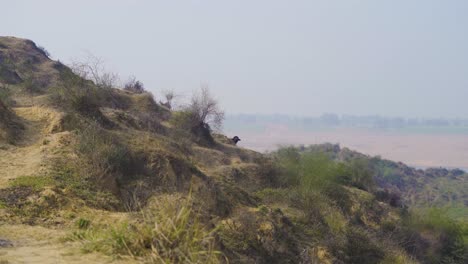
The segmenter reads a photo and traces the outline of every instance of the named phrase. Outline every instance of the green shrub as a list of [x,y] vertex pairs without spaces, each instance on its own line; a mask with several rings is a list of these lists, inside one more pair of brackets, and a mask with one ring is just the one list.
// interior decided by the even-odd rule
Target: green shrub
[[384,250],[377,246],[375,242],[371,241],[366,231],[354,228],[350,228],[347,232],[347,243],[344,251],[345,255],[346,263],[355,264],[377,264],[381,262],[385,256]]
[[364,190],[371,191],[375,187],[374,178],[374,172],[368,160],[361,158],[356,158],[345,164],[343,170],[341,180],[343,183]]
[[288,187],[291,186],[296,186],[300,184],[300,168],[301,156],[299,152],[296,148],[292,147],[284,147],[277,150],[274,154],[274,158],[277,162],[277,164],[281,167],[282,171],[278,177],[278,181],[280,186]]
[[318,152],[306,152],[300,153],[294,148],[284,148],[275,153],[275,157],[280,167],[283,168],[283,172],[280,174],[279,181],[285,186],[295,189],[300,196],[304,203],[320,194],[326,196],[337,203],[341,207],[346,207],[348,203],[347,193],[340,184],[342,175],[344,175],[346,170],[344,165],[336,162],[326,155]]
[[323,190],[329,186],[338,182],[338,178],[340,171],[340,167],[326,155],[319,153],[300,153],[294,148],[289,147],[287,148],[283,148],[277,151],[274,155],[279,165],[283,168],[283,172],[279,179],[283,186],[296,186],[303,192],[308,192],[312,190],[318,191]]
[[468,260],[468,247],[464,240],[464,233],[463,226],[459,223],[451,219],[447,215],[446,210],[439,208],[431,208],[413,212],[406,217],[405,218],[403,224],[403,231],[404,241],[411,241],[411,237],[415,232],[422,233],[422,232],[432,234],[433,239],[435,240],[432,247],[426,247],[424,252],[418,257],[423,258],[425,263],[466,263]]

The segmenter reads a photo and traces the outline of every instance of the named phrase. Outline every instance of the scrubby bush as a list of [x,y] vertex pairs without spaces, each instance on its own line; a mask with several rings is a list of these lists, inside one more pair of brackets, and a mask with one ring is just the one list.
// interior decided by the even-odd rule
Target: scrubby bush
[[61,74],[61,80],[60,84],[52,88],[51,88],[49,97],[51,104],[64,110],[73,115],[77,114],[97,122],[106,127],[111,127],[113,126],[112,122],[105,117],[100,110],[100,106],[105,106],[112,96],[111,91],[98,88],[93,83],[78,76],[68,69],[66,69]]
[[200,125],[216,129],[221,129],[224,118],[224,112],[220,109],[217,101],[211,94],[207,86],[203,86],[198,93],[193,94],[190,105],[189,105],[187,110],[192,114],[192,127],[198,126]]
[[79,156],[83,162],[80,167],[82,174],[86,175],[90,180],[95,182],[104,189],[116,192],[119,182],[132,175],[135,169],[134,161],[130,151],[125,145],[121,143],[109,132],[100,127],[98,123],[93,122],[84,129],[79,132],[78,137],[77,150]]
[[393,191],[387,190],[389,189],[382,189],[374,192],[374,194],[377,200],[382,201],[387,203],[391,206],[396,207],[402,207],[403,205],[401,195]]
[[74,61],[70,66],[72,72],[83,79],[91,81],[99,88],[108,89],[118,87],[119,77],[116,73],[109,72],[105,69],[103,60],[89,53],[84,60],[78,61]]
[[[276,188],[285,186],[283,182],[281,182],[282,178],[280,177],[282,172],[282,168],[272,159],[267,157],[261,157],[257,158],[253,161],[259,165],[258,170],[258,175],[262,185],[267,188],[270,187],[276,187]],[[251,162],[251,158],[246,155],[246,157],[240,156],[241,160],[245,162]],[[242,153],[245,155],[245,153],[241,152]]]
[[371,240],[365,230],[351,228],[346,232],[347,239],[347,243],[344,251],[345,255],[344,260],[346,260],[346,263],[355,264],[375,264],[379,263],[385,257],[385,253],[382,248],[378,247],[375,242]]
[[136,93],[142,93],[146,92],[146,91],[142,82],[139,81],[133,76],[129,78],[129,79],[125,84],[123,89],[127,91],[133,92]]
[[341,180],[343,183],[363,190],[370,191],[375,187],[374,178],[374,172],[368,160],[361,158],[355,158],[348,162],[345,166]]
[[205,263],[209,264],[220,263],[221,253],[215,250],[215,244],[214,230],[208,230],[200,221],[193,207],[191,196],[183,200],[170,197],[163,198],[153,207],[142,210],[137,222],[114,224],[99,226],[92,226],[85,230],[81,229],[74,232],[70,239],[82,242],[84,250],[88,252],[97,251],[116,257],[121,256],[132,257],[144,263]]
[[260,206],[256,211],[243,209],[237,210],[232,217],[221,222],[218,227],[218,235],[227,255],[233,263],[299,263],[299,253],[296,242],[294,239],[294,234],[289,221],[280,210],[272,210],[265,206]]
[[[461,224],[449,218],[444,210],[439,208],[432,208],[428,209],[415,211],[405,217],[403,222],[402,229],[398,232],[402,246],[410,252],[418,257],[425,263],[443,263],[458,264],[467,263],[468,259],[468,246],[464,240],[464,231]],[[419,234],[425,233],[424,238]]]
[[163,90],[162,93],[164,97],[166,100],[166,102],[160,102],[161,104],[162,105],[168,108],[168,109],[172,109],[173,107],[173,101],[177,96],[173,90],[169,90],[169,89],[167,90]]
[[88,81],[76,75],[70,70],[67,69],[61,73],[60,79],[62,83],[52,89],[50,98],[52,103],[63,108],[81,113],[86,113],[98,111],[100,95],[95,87]]
[[32,74],[28,76],[27,76],[21,84],[21,88],[23,92],[30,94],[38,94],[42,92],[43,92],[44,88],[48,87],[50,83],[50,78],[47,76],[36,76]]
[[274,154],[277,161],[283,169],[284,171],[280,177],[280,181],[283,186],[297,186],[301,191],[306,192],[314,190],[317,191],[324,191],[329,187],[339,183],[339,177],[343,174],[343,169],[341,165],[335,162],[325,155],[320,153],[301,153],[293,148],[283,148]]
[[193,135],[195,140],[200,144],[210,145],[214,144],[214,140],[211,134],[213,128],[216,129],[221,129],[222,123],[224,119],[224,112],[219,108],[218,103],[212,96],[207,87],[202,87],[200,91],[192,96],[191,103],[173,116],[171,122],[175,128],[187,131]]
[[166,130],[164,126],[161,124],[161,120],[153,113],[143,112],[135,112],[134,115],[136,116],[138,125],[140,127],[143,129],[156,133],[161,134],[166,134]]
[[311,220],[322,221],[322,209],[333,204],[345,211],[349,209],[350,203],[348,194],[341,184],[341,178],[344,174],[346,170],[344,164],[336,162],[326,155],[318,152],[299,152],[296,148],[290,147],[286,147],[278,150],[277,152],[273,153],[273,157],[276,163],[279,168],[279,172],[276,177],[276,181],[279,187],[289,189],[288,199],[293,206],[300,207],[306,214],[307,218]]
[[301,156],[299,152],[296,148],[292,147],[283,147],[276,151],[273,155],[275,161],[280,167],[283,171],[278,176],[278,181],[280,186],[285,187],[294,186],[300,184],[300,167],[299,165],[301,161]]
[[[104,105],[115,108],[124,108],[127,104],[123,98],[113,91],[113,88],[118,87],[120,82],[117,74],[107,71],[104,66],[103,60],[91,54],[88,54],[87,58],[81,61],[75,61],[70,65],[71,73],[78,82],[81,82],[80,85],[76,85],[76,80],[72,81],[72,85],[80,87],[86,87],[88,91],[90,89],[94,90],[87,93],[94,93],[95,98],[100,102],[99,106],[104,106]],[[66,76],[66,79],[70,80],[70,76]],[[70,75],[69,71],[66,72]]]

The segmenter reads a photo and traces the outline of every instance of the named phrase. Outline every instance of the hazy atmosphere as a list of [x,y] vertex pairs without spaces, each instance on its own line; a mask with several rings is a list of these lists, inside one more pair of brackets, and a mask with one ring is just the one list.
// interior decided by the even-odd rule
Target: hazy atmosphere
[[304,116],[319,115],[325,112],[361,115],[374,114],[388,116],[467,118],[468,107],[464,107],[468,93],[468,35],[466,31],[468,23],[468,3],[464,1],[249,1],[60,1],[18,1],[4,1],[0,18],[0,35],[10,35],[32,39],[39,45],[46,47],[53,57],[66,63],[89,52],[103,58],[110,69],[119,73],[124,81],[130,75],[134,75],[143,82],[148,90],[156,93],[163,89],[174,89],[187,96],[202,83],[208,83],[227,113],[275,113]]
[[0,4],[0,243],[0,264],[26,263],[59,264],[149,263],[159,264],[468,264],[468,0],[326,0],[318,1],[126,0],[36,1],[10,0]]

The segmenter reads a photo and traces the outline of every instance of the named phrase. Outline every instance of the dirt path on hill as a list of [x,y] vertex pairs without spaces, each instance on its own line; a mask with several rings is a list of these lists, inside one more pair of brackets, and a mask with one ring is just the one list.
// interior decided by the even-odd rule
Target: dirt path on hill
[[63,264],[68,263],[75,264],[88,263],[86,264],[107,263],[137,263],[132,260],[116,260],[100,254],[84,254],[80,251],[80,247],[79,243],[73,242],[62,242],[61,239],[65,236],[65,232],[60,230],[50,229],[38,226],[16,225],[2,225],[0,228],[0,236],[3,241],[7,241],[11,244],[0,247],[0,263],[17,264],[21,263],[36,264]]
[[[14,264],[18,263],[45,264],[69,263],[73,264],[84,263],[92,264],[103,263],[136,263],[131,260],[116,260],[101,254],[84,254],[80,251],[81,245],[76,242],[64,242],[63,239],[69,231],[42,227],[8,223],[2,216],[6,209],[2,209],[0,205],[0,264]],[[49,133],[50,128],[55,119],[59,117],[58,113],[50,109],[38,107],[20,107],[13,110],[21,118],[25,128],[21,137],[15,146],[10,145],[0,149],[0,189],[7,188],[13,179],[24,176],[43,176],[47,174],[51,159],[61,147],[60,139],[69,132]]]
[[22,107],[13,109],[21,119],[25,126],[21,139],[18,141],[16,146],[9,146],[4,149],[0,149],[0,188],[4,188],[8,186],[8,182],[11,180],[21,176],[35,176],[44,174],[46,170],[46,166],[44,162],[45,157],[48,153],[49,146],[44,145],[44,141],[45,135],[44,131],[48,124],[46,115],[47,111],[45,109],[37,107]]

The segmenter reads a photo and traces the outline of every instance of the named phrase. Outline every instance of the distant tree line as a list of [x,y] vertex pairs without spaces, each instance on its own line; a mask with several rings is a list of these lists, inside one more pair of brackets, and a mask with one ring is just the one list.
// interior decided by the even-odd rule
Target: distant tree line
[[297,117],[285,115],[249,115],[245,114],[231,115],[227,117],[227,124],[232,123],[238,125],[246,124],[265,125],[273,123],[287,125],[291,127],[300,127],[304,128],[311,127],[353,127],[385,129],[420,128],[468,128],[468,119],[455,118],[451,119],[447,118],[414,118],[388,117],[376,115],[361,116],[355,115],[340,115],[332,113],[326,113],[318,117]]

